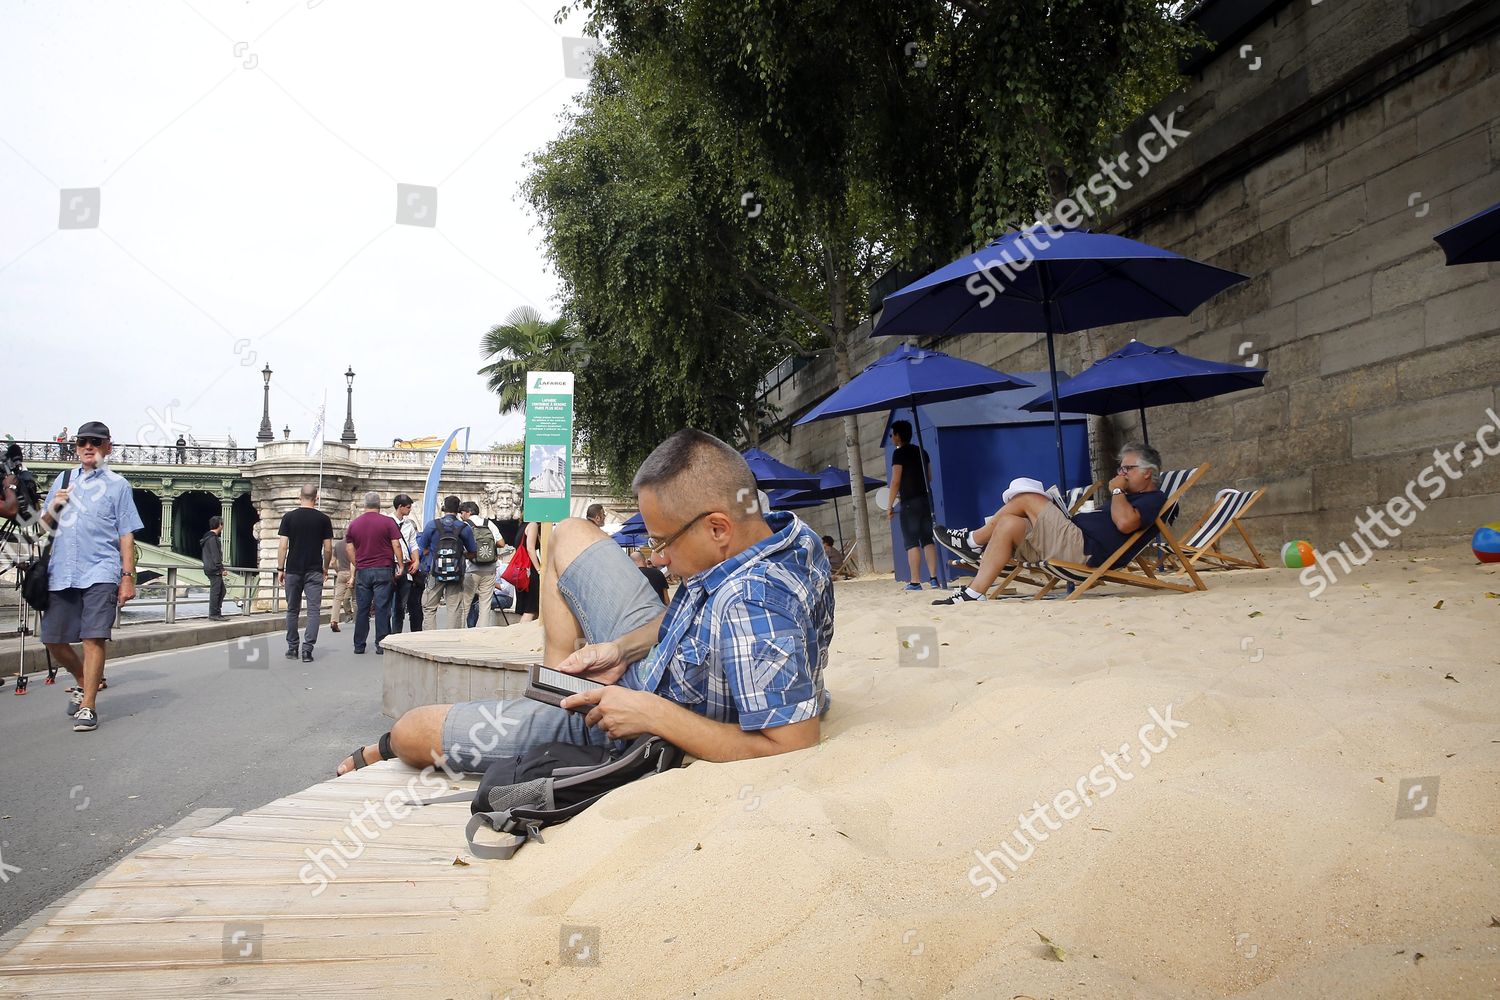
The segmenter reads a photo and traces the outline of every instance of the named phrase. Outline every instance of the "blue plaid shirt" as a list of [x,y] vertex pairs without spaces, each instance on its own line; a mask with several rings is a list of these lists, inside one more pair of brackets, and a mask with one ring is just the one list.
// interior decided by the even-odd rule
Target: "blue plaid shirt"
[[819,536],[789,512],[773,512],[766,519],[774,534],[728,560],[684,581],[665,615],[656,646],[620,679],[623,686],[654,693],[715,721],[739,724],[743,731],[756,731],[800,722],[823,714],[829,703],[822,683],[833,633],[834,605],[831,570]]

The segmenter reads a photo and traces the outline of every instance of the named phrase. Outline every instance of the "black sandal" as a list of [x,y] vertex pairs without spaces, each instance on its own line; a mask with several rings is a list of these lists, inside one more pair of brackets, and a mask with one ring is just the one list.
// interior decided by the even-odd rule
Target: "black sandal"
[[[391,733],[387,732],[381,736],[377,742],[378,760],[382,761],[392,759],[396,756],[391,746]],[[346,774],[370,765],[372,763],[365,760],[365,749],[364,745],[359,745],[351,754],[347,755],[345,759],[352,762],[355,766],[349,771],[344,773]]]

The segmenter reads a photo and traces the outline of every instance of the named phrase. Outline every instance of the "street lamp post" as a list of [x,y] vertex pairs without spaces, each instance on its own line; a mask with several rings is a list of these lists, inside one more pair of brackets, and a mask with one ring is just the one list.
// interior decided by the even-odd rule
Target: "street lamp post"
[[340,441],[346,445],[353,446],[356,442],[356,434],[352,419],[352,386],[355,375],[351,365],[345,373],[347,388],[347,398],[346,419]]
[[269,384],[273,373],[267,362],[262,372],[264,383],[263,414],[256,441],[263,442],[271,442],[274,438],[274,433],[269,418]]
[[288,424],[283,430],[284,439],[289,441],[291,430]]

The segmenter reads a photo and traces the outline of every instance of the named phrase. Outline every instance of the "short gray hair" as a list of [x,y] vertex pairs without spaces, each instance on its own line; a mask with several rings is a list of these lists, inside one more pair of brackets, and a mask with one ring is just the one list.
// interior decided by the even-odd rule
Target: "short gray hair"
[[1153,481],[1160,472],[1162,467],[1162,459],[1158,450],[1146,444],[1131,442],[1121,448],[1119,454],[1119,461],[1123,463],[1126,454],[1133,454],[1138,457],[1140,465],[1153,471]]
[[363,503],[366,510],[378,510],[381,506],[380,494],[375,491],[369,491],[364,494]]
[[761,516],[755,479],[744,457],[718,437],[693,428],[684,428],[663,441],[639,467],[632,481],[632,491],[638,495],[647,487],[660,497],[664,505],[685,518],[707,511],[720,511],[738,522]]

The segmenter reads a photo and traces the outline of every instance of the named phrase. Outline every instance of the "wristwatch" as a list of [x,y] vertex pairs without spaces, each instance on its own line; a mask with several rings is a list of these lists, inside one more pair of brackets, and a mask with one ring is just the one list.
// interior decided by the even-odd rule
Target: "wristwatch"
[[1121,488],[1115,488],[1111,490],[1111,496],[1115,496],[1122,495],[1125,491]]
[[135,571],[131,571],[122,573],[122,578],[128,577],[133,580],[135,579],[137,575]]

